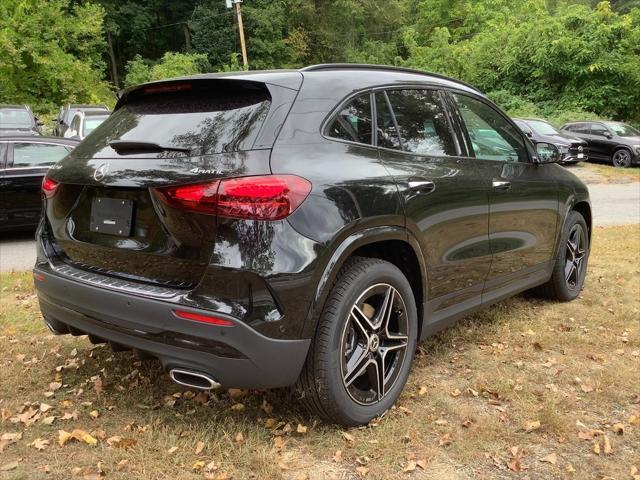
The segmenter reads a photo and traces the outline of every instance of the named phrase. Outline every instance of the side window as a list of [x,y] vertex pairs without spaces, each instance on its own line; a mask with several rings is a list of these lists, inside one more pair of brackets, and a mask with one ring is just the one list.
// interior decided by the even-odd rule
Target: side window
[[571,130],[578,133],[585,134],[590,134],[590,129],[589,124],[577,124],[579,125],[574,125]]
[[457,156],[458,154],[452,131],[443,106],[436,91],[430,90],[404,89],[388,91],[387,93],[398,127],[402,146],[405,151],[421,154],[443,156]]
[[594,135],[601,136],[605,136],[608,132],[608,131],[603,125],[597,124],[591,124],[591,134]]
[[502,115],[485,103],[465,95],[453,94],[454,99],[458,106],[470,137],[476,158],[483,160],[495,160],[511,162],[526,162],[528,158],[527,151],[521,133]]
[[326,135],[333,138],[371,145],[372,143],[372,116],[371,109],[370,94],[366,93],[355,98],[338,112],[326,131]]
[[375,94],[377,121],[377,145],[380,147],[401,150],[402,148],[400,144],[393,116],[388,107],[386,96],[384,92],[379,92]]
[[33,167],[40,167],[51,166],[68,154],[68,150],[63,146],[57,145],[41,144],[15,143],[13,147],[13,163],[12,167],[16,168]]

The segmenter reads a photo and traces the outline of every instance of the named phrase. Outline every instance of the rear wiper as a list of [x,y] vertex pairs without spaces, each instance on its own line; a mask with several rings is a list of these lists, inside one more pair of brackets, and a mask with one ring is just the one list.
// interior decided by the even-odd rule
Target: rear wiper
[[172,146],[162,146],[156,143],[141,141],[117,140],[112,140],[108,143],[110,147],[117,151],[174,151],[190,153],[192,149]]

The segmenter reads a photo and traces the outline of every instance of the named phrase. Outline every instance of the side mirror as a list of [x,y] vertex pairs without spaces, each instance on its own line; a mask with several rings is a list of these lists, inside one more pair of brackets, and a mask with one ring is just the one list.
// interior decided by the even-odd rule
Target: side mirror
[[556,163],[560,161],[560,153],[558,149],[555,145],[545,142],[541,142],[536,144],[537,159],[537,163],[543,164],[552,163]]
[[606,138],[608,139],[612,139],[613,137],[613,136],[610,132],[606,132],[605,135]]
[[527,133],[526,131],[526,136],[530,138],[533,138],[533,132],[529,131]]

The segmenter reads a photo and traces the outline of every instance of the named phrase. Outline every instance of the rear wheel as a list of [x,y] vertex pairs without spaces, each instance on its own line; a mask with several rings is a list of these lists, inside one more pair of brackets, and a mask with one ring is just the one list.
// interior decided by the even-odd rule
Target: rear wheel
[[563,229],[561,240],[551,278],[548,282],[537,289],[538,293],[547,298],[562,301],[570,301],[576,298],[582,289],[586,275],[590,246],[587,226],[583,216],[576,211],[572,211],[569,215]]
[[414,355],[417,339],[417,316],[415,302],[411,288],[404,274],[391,263],[376,259],[354,258],[344,266],[326,302],[311,349],[297,387],[303,401],[311,412],[328,421],[348,426],[361,425],[382,414],[395,403],[406,383]]
[[612,158],[612,162],[614,167],[626,168],[631,166],[631,153],[627,150],[622,148],[614,152]]

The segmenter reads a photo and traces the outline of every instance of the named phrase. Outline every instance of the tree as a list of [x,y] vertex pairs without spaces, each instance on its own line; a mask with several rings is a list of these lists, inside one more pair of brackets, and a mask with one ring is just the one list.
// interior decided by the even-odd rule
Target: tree
[[98,5],[89,3],[70,6],[69,1],[61,0],[40,1],[36,0],[3,0],[0,4],[0,96],[0,102],[31,104],[39,112],[52,111],[66,102],[87,102],[114,103],[108,84],[102,80],[105,67],[102,57],[106,47],[103,35],[103,24],[104,10]]
[[126,68],[127,74],[124,82],[126,87],[143,83],[150,81],[189,75],[200,73],[209,69],[207,58],[205,54],[185,54],[174,52],[166,52],[160,61],[153,64],[151,64],[138,55],[128,63]]

